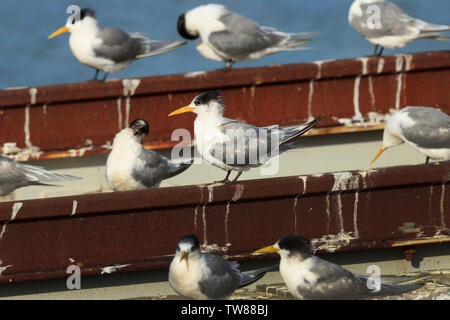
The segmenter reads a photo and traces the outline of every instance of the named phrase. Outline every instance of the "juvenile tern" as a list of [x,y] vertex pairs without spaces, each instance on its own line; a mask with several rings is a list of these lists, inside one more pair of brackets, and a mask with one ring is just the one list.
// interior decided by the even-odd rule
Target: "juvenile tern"
[[374,278],[371,279],[365,276],[354,274],[338,265],[331,263],[316,256],[311,253],[311,243],[309,239],[304,238],[294,235],[290,235],[281,238],[273,245],[258,250],[253,253],[264,253],[277,252],[281,258],[279,267],[280,273],[290,292],[296,298],[309,300],[336,299],[340,300],[357,299],[379,296],[397,294],[417,289],[422,285],[394,285],[382,284]]
[[140,119],[136,119],[126,128],[117,133],[114,139],[112,150],[107,160],[106,167],[106,179],[110,188],[116,191],[139,190],[154,187],[158,187],[162,180],[170,178],[183,172],[192,164],[190,163],[179,163],[181,164],[170,163],[168,159],[154,151],[145,149],[140,142],[148,135],[149,127],[147,121]]
[[246,272],[242,272],[238,269],[239,265],[238,262],[230,262],[216,255],[201,252],[198,239],[195,235],[187,235],[179,239],[176,250],[175,256],[170,265],[169,272],[169,282],[173,289],[180,295],[186,297],[200,300],[211,299],[225,299],[231,295],[236,289],[244,287],[255,282],[264,276],[268,271],[275,270],[277,266],[272,266]]
[[44,182],[75,180],[80,180],[81,178],[69,175],[54,173],[46,170],[41,167],[23,164],[15,161],[4,155],[0,155],[0,196],[4,196],[14,191],[15,189],[23,187],[36,185],[47,186],[55,186]]
[[217,4],[208,4],[197,7],[186,12],[179,16],[177,26],[178,31],[181,36],[187,39],[192,40],[200,38],[197,44],[197,50],[205,57],[212,60],[226,62],[227,66],[224,70],[230,70],[236,61],[252,60],[259,59],[264,56],[283,51],[300,50],[299,46],[307,43],[317,34],[316,32],[292,33],[280,32],[273,28],[259,26],[257,23],[243,16],[233,12],[223,5]]
[[450,40],[449,37],[442,36],[439,32],[450,30],[450,26],[433,24],[409,16],[398,6],[385,0],[354,0],[349,10],[348,21],[353,28],[370,42],[375,45],[374,56],[381,56],[384,48],[395,49],[404,47],[410,42],[422,38],[445,40]]
[[82,9],[78,14],[73,15],[68,18],[65,26],[59,29],[50,35],[49,39],[66,32],[70,32],[69,45],[74,56],[82,63],[96,70],[95,75],[93,80],[97,81],[97,77],[100,70],[104,72],[104,78],[100,81],[105,81],[108,73],[116,72],[120,71],[137,59],[156,55],[170,51],[180,47],[186,43],[186,41],[166,41],[150,40],[141,33],[127,33],[120,29],[107,27],[103,28],[98,26],[94,11],[88,8]]
[[370,165],[387,149],[405,143],[405,142],[418,151],[426,156],[426,164],[430,159],[437,160],[450,160],[450,116],[438,109],[427,107],[414,107],[410,106],[402,109],[389,118],[384,129],[382,146],[377,154],[370,164]]
[[[170,116],[187,112],[193,112],[197,114],[194,124],[194,133],[196,141],[196,146],[203,159],[208,163],[227,171],[226,178],[220,182],[227,183],[235,183],[241,174],[251,168],[258,167],[269,161],[273,157],[292,148],[291,142],[309,130],[322,119],[319,117],[306,124],[287,129],[276,125],[265,127],[258,127],[245,123],[223,117],[225,105],[221,99],[222,94],[217,91],[209,91],[195,97],[189,105],[176,110],[168,115]],[[228,178],[232,170],[239,172],[232,182]]]

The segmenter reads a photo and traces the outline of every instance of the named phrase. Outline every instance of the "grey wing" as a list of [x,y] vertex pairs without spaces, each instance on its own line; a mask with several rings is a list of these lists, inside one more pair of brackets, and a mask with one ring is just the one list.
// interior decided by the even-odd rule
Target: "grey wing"
[[168,160],[163,156],[153,151],[142,148],[142,150],[138,157],[140,161],[139,166],[134,168],[132,173],[132,177],[148,188],[156,186],[170,173],[170,169]]
[[198,284],[199,284],[200,291],[211,299],[222,299],[227,297],[233,293],[239,286],[241,282],[242,276],[238,268],[239,264],[236,262],[229,262],[218,256],[210,254],[203,254],[201,258],[202,262],[203,275]]
[[349,271],[337,265],[314,256],[310,258],[315,260],[314,265],[311,271],[316,274],[318,278],[315,283],[309,284],[307,283],[297,289],[301,296],[309,300],[336,299],[343,300],[360,298],[366,296],[370,291],[365,280],[356,276]]
[[252,53],[262,51],[266,49],[277,45],[284,40],[285,37],[277,33],[272,29],[267,29],[263,30],[257,23],[243,16],[231,12],[219,18],[226,27],[226,30],[214,32],[211,33],[208,39],[209,43],[211,44],[221,52],[236,60],[245,59]]
[[405,138],[410,142],[412,142],[420,147],[427,148],[450,148],[450,116],[439,110],[433,108],[419,107],[407,108],[403,109],[414,122],[413,126],[402,127],[402,131]]
[[222,162],[228,165],[238,167],[256,167],[268,161],[278,149],[279,144],[283,138],[283,133],[277,126],[263,127],[260,128],[249,124],[240,122],[233,120],[228,120],[221,125],[220,130],[229,138],[228,142],[214,144],[209,151],[212,156]]
[[412,18],[408,15],[398,6],[393,3],[382,1],[366,4],[361,4],[362,16],[355,16],[351,24],[359,33],[368,38],[375,38],[392,35],[402,35],[419,34],[418,25],[420,20]]
[[139,34],[129,34],[120,29],[114,28],[102,28],[97,35],[102,41],[93,48],[96,55],[113,61],[117,63],[135,59],[139,55],[145,53],[149,45],[147,38]]

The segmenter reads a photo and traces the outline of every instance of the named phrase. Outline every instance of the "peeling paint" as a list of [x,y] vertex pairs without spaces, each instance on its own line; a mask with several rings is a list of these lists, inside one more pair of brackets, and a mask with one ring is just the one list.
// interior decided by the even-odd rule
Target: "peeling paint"
[[353,98],[354,112],[355,114],[352,119],[356,121],[364,122],[362,121],[364,120],[360,111],[359,104],[359,89],[361,77],[359,75],[355,77],[354,87]]
[[331,192],[338,191],[351,190],[359,188],[359,178],[357,175],[353,175],[352,172],[335,172],[337,173],[332,173],[332,174],[334,178],[334,183]]
[[324,250],[328,252],[334,252],[339,249],[348,245],[356,238],[349,233],[340,233],[336,235],[329,234],[321,237],[322,238],[312,239],[311,241],[314,248],[314,252],[318,250]]
[[125,120],[124,127],[126,127],[130,122],[130,111],[131,107],[130,100],[131,96],[133,96],[140,83],[140,79],[124,79],[122,80],[123,88],[123,94],[126,98],[125,103],[126,104],[125,109]]
[[368,62],[369,58],[367,57],[360,57],[355,60],[361,61],[362,67],[362,75],[367,75],[368,73]]
[[243,193],[244,189],[244,185],[240,184],[236,184],[235,192],[234,193],[232,199],[232,201],[236,201],[240,199]]
[[226,245],[224,246],[219,246],[218,244],[214,243],[213,244],[207,245],[202,245],[201,247],[203,252],[211,253],[218,252],[226,252],[230,249],[228,248],[232,245],[230,243],[226,243]]
[[372,76],[368,76],[369,93],[371,98],[371,105],[373,109],[375,106],[375,95],[373,85]]
[[307,181],[308,176],[298,176],[298,178],[302,180],[303,184],[302,194],[305,194],[306,193]]
[[310,80],[309,83],[308,101],[307,107],[308,117],[308,121],[312,120],[313,119],[312,110],[312,100],[314,88],[314,80]]
[[189,78],[197,77],[199,76],[206,75],[207,72],[205,71],[192,71],[194,72],[189,72],[184,74],[184,77]]
[[446,186],[445,183],[442,183],[441,188],[440,209],[441,223],[441,225],[444,228],[446,228],[445,217],[444,206],[445,190]]
[[0,238],[1,240],[6,230],[6,228],[7,224],[15,219],[17,214],[23,205],[23,202],[16,202],[15,204],[14,202],[12,209],[11,218],[3,224],[2,229],[0,232]]
[[354,234],[355,237],[358,237],[359,235],[357,220],[358,220],[358,209],[359,195],[359,191],[356,191],[355,194],[354,206],[353,215]]
[[326,196],[325,200],[326,204],[326,209],[327,221],[327,225],[326,230],[329,231],[330,227],[331,218],[330,211],[330,195],[329,192]]
[[322,76],[322,66],[324,62],[328,61],[330,60],[323,60],[319,61],[314,61],[313,63],[317,65],[317,70],[316,79],[320,79]]
[[384,58],[378,58],[377,71],[378,75],[379,74],[383,71],[385,61]]
[[117,271],[118,269],[126,267],[130,265],[131,264],[123,264],[125,265],[121,265],[111,266],[103,267],[100,274],[110,274]]
[[77,207],[78,203],[76,200],[73,200],[72,211],[70,215],[74,215],[76,212]]
[[397,76],[397,86],[395,98],[395,109],[398,110],[399,110],[400,106],[400,102],[402,87],[402,79],[403,73],[399,73]]

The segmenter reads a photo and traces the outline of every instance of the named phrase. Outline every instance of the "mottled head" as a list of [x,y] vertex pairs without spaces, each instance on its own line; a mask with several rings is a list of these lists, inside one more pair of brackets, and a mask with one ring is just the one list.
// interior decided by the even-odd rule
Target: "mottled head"
[[205,113],[209,112],[223,114],[223,109],[224,111],[225,106],[221,98],[222,94],[218,91],[209,91],[197,96],[193,99],[190,105],[180,108],[168,115],[170,116],[187,112],[193,112],[197,114]]
[[183,13],[183,14],[179,16],[177,23],[177,28],[179,35],[186,39],[193,40],[197,39],[199,36],[198,32],[195,32],[191,33],[187,30],[186,26],[186,22],[185,13]]
[[179,257],[179,260],[180,264],[183,260],[187,260],[186,261],[191,257],[196,257],[200,256],[201,253],[198,238],[194,235],[187,235],[180,238],[177,244],[176,253],[176,257]]
[[65,26],[59,29],[50,35],[49,38],[50,39],[61,34],[68,32],[72,32],[76,30],[84,29],[97,24],[95,16],[95,12],[89,8],[85,8],[79,11],[79,7],[74,5],[73,8],[68,7],[68,13],[72,13],[68,18]]
[[279,253],[281,257],[288,257],[293,255],[297,255],[303,259],[305,259],[310,256],[312,252],[311,248],[312,248],[311,242],[309,239],[305,238],[295,235],[289,235],[279,239],[275,244],[271,246],[265,247],[254,252],[255,253],[268,253],[275,252]]
[[128,128],[129,128],[133,131],[133,135],[140,141],[141,141],[147,137],[149,131],[149,127],[148,122],[142,119],[137,119],[135,120],[129,124]]

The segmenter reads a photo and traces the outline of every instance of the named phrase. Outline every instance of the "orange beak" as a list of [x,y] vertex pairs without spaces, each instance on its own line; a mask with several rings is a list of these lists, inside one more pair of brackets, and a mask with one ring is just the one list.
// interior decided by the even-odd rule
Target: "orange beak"
[[187,252],[183,250],[181,254],[180,260],[180,264],[184,258],[188,256],[188,253]]
[[61,28],[56,31],[49,36],[48,39],[50,39],[59,35],[70,31],[71,30],[67,27],[65,26]]
[[253,254],[266,253],[274,253],[279,251],[278,249],[271,245],[272,246],[268,246],[260,249],[254,252],[253,253]]
[[374,162],[387,148],[383,147],[381,147],[378,152],[377,154],[371,162],[369,166],[371,166]]
[[189,106],[185,106],[185,107],[180,108],[174,111],[167,116],[171,116],[179,114],[189,112],[191,112],[196,109]]

